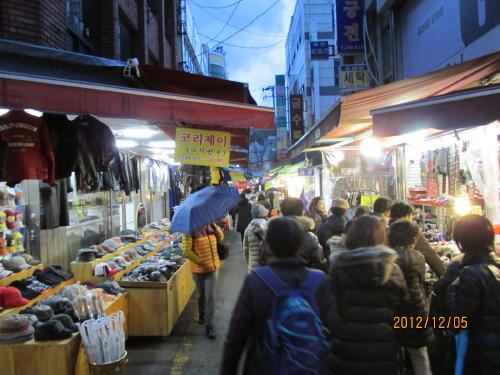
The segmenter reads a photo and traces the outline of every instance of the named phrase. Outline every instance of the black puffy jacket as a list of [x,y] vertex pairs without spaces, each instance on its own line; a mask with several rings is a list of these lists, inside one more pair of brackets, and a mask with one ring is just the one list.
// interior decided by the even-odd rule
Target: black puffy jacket
[[[436,285],[435,292],[445,310],[451,317],[467,317],[467,322],[469,334],[469,341],[464,374],[469,375],[481,374],[486,375],[500,374],[500,259],[491,252],[485,252],[480,254],[466,255],[461,259],[449,265],[446,272]],[[450,345],[451,350],[455,349]]]
[[425,318],[427,314],[427,308],[425,298],[424,284],[425,278],[425,259],[423,255],[415,250],[400,248],[394,248],[399,257],[396,262],[403,272],[407,285],[409,296],[409,311],[404,314],[410,319],[413,318],[411,325],[416,328],[410,328],[398,329],[397,334],[399,343],[403,346],[413,348],[418,348],[429,345],[433,337],[432,328],[429,326],[425,327]]
[[394,317],[407,312],[408,294],[405,280],[402,271],[396,263],[397,253],[386,247],[379,247],[361,248],[344,252],[335,257],[331,265],[332,281],[332,288],[336,301],[336,309],[332,309],[334,325],[332,332],[332,352],[334,359],[333,373],[337,375],[380,375],[398,375],[398,346],[394,324]]
[[316,228],[316,234],[318,237],[320,244],[323,248],[325,257],[328,258],[330,254],[329,246],[327,244],[328,240],[333,236],[340,236],[345,232],[345,228],[348,222],[347,217],[343,216],[335,216],[333,215],[329,217]]

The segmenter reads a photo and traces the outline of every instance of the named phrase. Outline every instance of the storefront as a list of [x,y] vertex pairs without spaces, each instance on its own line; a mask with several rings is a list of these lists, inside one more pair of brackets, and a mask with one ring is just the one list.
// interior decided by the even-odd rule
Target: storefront
[[[179,234],[170,233],[170,208],[179,202],[186,179],[173,157],[177,127],[211,131],[226,131],[231,142],[227,144],[227,157],[230,163],[247,165],[248,126],[264,128],[273,127],[273,110],[254,106],[245,85],[205,77],[190,83],[185,72],[172,80],[172,73],[143,66],[143,86],[154,82],[156,91],[85,81],[65,80],[52,76],[29,76],[16,71],[0,71],[0,108],[4,109],[0,121],[0,133],[2,158],[0,192],[0,258],[3,262],[0,271],[0,359],[3,374],[88,374],[88,362],[94,353],[84,351],[83,346],[88,338],[80,335],[74,325],[105,316],[118,320],[122,355],[126,336],[168,336],[195,289],[187,261],[182,257]],[[31,307],[31,314],[42,320],[45,332],[33,329],[20,312]],[[17,158],[32,147],[42,149],[34,158]],[[56,323],[50,318],[65,312],[73,322]],[[104,66],[88,67],[81,70],[106,71]],[[200,96],[193,96],[201,84]],[[25,134],[36,128],[36,135]],[[105,362],[121,359],[106,357]],[[118,76],[122,77],[122,67],[118,67]],[[172,92],[162,91],[168,84]],[[88,288],[80,283],[92,283]],[[101,337],[99,345],[107,342]]]

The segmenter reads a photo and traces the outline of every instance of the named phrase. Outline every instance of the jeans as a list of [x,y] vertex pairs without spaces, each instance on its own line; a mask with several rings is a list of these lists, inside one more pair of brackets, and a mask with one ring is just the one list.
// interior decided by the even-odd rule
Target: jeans
[[193,279],[195,283],[198,294],[198,305],[200,317],[204,317],[208,325],[214,326],[215,304],[215,285],[217,278],[217,271],[212,272],[202,273],[192,273]]
[[412,348],[406,347],[407,351],[410,357],[412,364],[414,375],[432,375],[427,348],[428,347]]

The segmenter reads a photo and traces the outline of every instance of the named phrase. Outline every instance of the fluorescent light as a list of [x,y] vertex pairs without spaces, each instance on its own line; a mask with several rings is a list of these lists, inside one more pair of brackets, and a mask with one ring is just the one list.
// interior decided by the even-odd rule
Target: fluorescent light
[[138,145],[140,143],[136,141],[128,139],[117,139],[116,142],[116,146],[119,148],[132,148]]
[[167,141],[152,141],[148,143],[148,146],[154,148],[175,148],[175,141],[171,140]]
[[372,137],[364,139],[361,143],[360,148],[361,153],[366,156],[373,157],[377,157],[381,155],[383,147],[381,142],[377,139]]
[[149,153],[150,152],[154,154],[161,154],[165,151],[163,149],[157,148],[151,148],[153,149],[149,149]]
[[33,109],[24,109],[25,112],[33,116],[37,117],[41,117],[43,114],[44,113]]
[[1,108],[0,109],[0,116],[2,116],[10,111],[9,109]]
[[145,127],[143,128],[132,128],[124,129],[120,131],[121,135],[128,138],[142,139],[146,139],[150,138],[158,133],[158,131]]
[[404,138],[407,144],[414,145],[422,143],[425,139],[427,135],[427,131],[424,129],[417,131],[403,135]]

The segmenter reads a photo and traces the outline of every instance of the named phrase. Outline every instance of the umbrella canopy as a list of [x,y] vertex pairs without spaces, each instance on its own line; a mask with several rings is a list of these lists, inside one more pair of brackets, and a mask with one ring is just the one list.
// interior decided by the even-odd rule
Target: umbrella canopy
[[179,206],[174,214],[170,230],[172,233],[179,232],[190,234],[205,225],[213,222],[225,216],[229,210],[235,206],[241,199],[236,188],[225,185],[209,186],[191,195],[183,202]]

